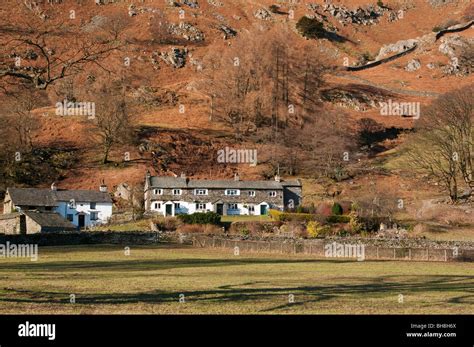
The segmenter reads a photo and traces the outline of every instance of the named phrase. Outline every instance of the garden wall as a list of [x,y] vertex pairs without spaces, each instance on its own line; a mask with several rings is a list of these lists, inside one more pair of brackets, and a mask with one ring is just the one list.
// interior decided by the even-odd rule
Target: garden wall
[[0,244],[5,244],[8,240],[10,243],[21,244],[37,244],[41,246],[70,245],[89,244],[153,244],[161,241],[160,234],[156,232],[143,232],[138,231],[134,232],[72,232],[50,233],[42,233],[26,235],[0,235]]
[[321,258],[327,258],[326,253],[326,245],[334,243],[344,245],[364,245],[364,259],[369,260],[397,260],[420,261],[474,261],[474,249],[464,248],[455,246],[451,247],[446,247],[446,243],[438,243],[431,241],[427,243],[419,242],[416,247],[402,242],[398,245],[393,245],[393,240],[364,240],[369,242],[361,242],[362,240],[334,239],[302,240],[242,240],[218,237],[212,237],[200,235],[193,235],[192,239],[194,247],[236,249],[238,246],[238,252],[270,253],[311,255]]

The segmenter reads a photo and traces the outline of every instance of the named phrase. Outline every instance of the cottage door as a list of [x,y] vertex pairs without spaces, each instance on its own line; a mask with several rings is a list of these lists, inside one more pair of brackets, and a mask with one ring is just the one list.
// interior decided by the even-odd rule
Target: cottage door
[[83,214],[79,214],[78,217],[78,226],[79,228],[83,228],[85,225],[85,215]]

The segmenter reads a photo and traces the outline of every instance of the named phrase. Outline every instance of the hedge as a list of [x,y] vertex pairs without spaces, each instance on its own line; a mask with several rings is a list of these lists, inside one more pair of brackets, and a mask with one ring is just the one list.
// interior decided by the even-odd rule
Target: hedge
[[349,223],[350,221],[350,216],[344,215],[334,215],[327,217],[326,221],[329,223],[333,224],[342,223]]
[[192,224],[210,224],[219,225],[221,221],[221,215],[218,214],[214,212],[207,212],[203,213],[199,212],[198,213],[190,214],[181,214],[177,216],[183,223]]
[[301,222],[318,221],[320,222],[325,221],[323,217],[319,215],[306,213],[283,213],[278,216],[278,220],[282,222],[288,222],[292,221]]

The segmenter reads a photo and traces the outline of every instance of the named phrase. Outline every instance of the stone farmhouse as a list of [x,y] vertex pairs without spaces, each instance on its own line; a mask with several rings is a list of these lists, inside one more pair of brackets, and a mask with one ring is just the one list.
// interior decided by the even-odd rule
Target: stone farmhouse
[[[0,229],[11,229],[14,223],[19,233],[31,233],[44,231],[78,229],[103,224],[108,222],[112,215],[112,209],[113,203],[105,185],[101,185],[98,191],[88,190],[74,190],[58,189],[53,182],[51,189],[25,188],[8,188],[5,195],[4,204],[4,214],[0,220]],[[17,215],[25,216],[19,219]],[[17,222],[12,221],[17,218]],[[8,217],[11,217],[10,222]]]
[[179,177],[152,176],[147,172],[144,189],[145,211],[149,213],[154,213],[166,216],[174,216],[178,214],[191,214],[197,212],[206,212],[211,211],[223,215],[266,215],[269,209],[275,209],[282,210],[286,208],[293,208],[300,205],[302,197],[302,185],[299,180],[283,181],[277,175],[273,181],[241,181],[236,174],[234,180],[200,180],[187,178],[183,175]]

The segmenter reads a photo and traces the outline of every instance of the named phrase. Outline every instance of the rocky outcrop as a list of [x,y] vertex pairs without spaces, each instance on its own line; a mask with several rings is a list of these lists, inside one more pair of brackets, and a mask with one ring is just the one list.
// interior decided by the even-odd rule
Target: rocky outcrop
[[114,195],[115,198],[119,198],[129,201],[132,195],[131,192],[131,189],[127,183],[120,183],[116,188]]
[[405,68],[406,71],[412,72],[417,70],[421,68],[421,64],[419,60],[417,59],[414,59],[410,60]]
[[179,7],[179,5],[176,1],[172,0],[165,0],[166,5],[172,7]]
[[190,7],[191,8],[195,9],[199,8],[199,5],[197,1],[195,0],[181,0],[181,2],[182,4]]
[[375,59],[375,60],[379,60],[386,57],[388,55],[401,53],[417,45],[418,40],[416,39],[409,39],[407,40],[402,40],[395,43],[382,46],[382,47],[379,52]]
[[207,0],[207,2],[211,5],[217,7],[221,7],[225,5],[221,2],[217,0]]
[[378,108],[379,102],[386,100],[389,95],[386,91],[372,87],[358,84],[348,84],[350,85],[336,87],[322,90],[321,93],[321,97],[324,101],[328,101],[345,108],[349,108],[358,111],[366,111],[372,108]]
[[137,11],[135,5],[131,4],[130,4],[128,8],[128,15],[131,17],[137,15]]
[[431,6],[436,8],[437,7],[443,6],[447,4],[451,3],[455,0],[428,0],[428,2]]
[[323,7],[323,11],[328,12],[332,16],[338,20],[342,25],[352,24],[363,25],[371,25],[379,23],[379,17],[383,16],[387,9],[383,7],[370,5],[365,7],[359,7],[353,10],[351,10],[344,6],[340,6],[330,3],[326,3]]
[[171,48],[172,49],[168,52],[161,52],[159,56],[163,61],[170,65],[171,65],[176,68],[181,68],[185,66],[187,51],[187,49]]
[[237,33],[235,30],[228,26],[224,25],[220,25],[219,28],[219,30],[223,32],[223,37],[225,40],[229,38],[234,37],[238,34]]
[[259,8],[261,9],[257,9],[254,13],[254,16],[258,19],[267,21],[272,19],[272,15],[271,15],[270,11],[267,10],[263,8]]
[[172,24],[169,26],[169,30],[170,34],[183,37],[185,39],[189,41],[195,42],[199,42],[204,40],[204,34],[195,26],[191,24],[183,22],[182,22],[178,24]]
[[81,30],[84,32],[89,33],[97,31],[104,25],[107,23],[108,19],[107,17],[99,15],[95,15],[97,16],[92,17],[90,21],[82,26]]
[[439,46],[439,51],[450,58],[450,63],[442,68],[443,72],[447,74],[467,75],[471,73],[474,69],[473,63],[471,55],[465,53],[474,50],[474,38],[465,38],[458,35],[454,35],[441,38],[441,43]]

